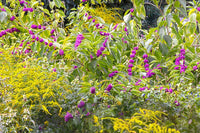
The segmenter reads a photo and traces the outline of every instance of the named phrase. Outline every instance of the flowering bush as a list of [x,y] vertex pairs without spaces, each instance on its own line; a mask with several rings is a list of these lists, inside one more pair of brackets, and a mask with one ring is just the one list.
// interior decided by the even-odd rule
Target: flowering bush
[[[1,121],[0,129],[6,132],[36,132],[40,131],[51,132],[115,132],[119,131],[123,132],[124,128],[116,127],[116,124],[121,124],[129,120],[134,120],[133,114],[141,112],[141,108],[145,109],[142,114],[150,114],[155,119],[149,119],[148,115],[143,118],[147,121],[140,123],[135,132],[167,131],[179,132],[198,132],[200,115],[199,105],[200,73],[200,64],[199,33],[198,29],[200,21],[199,3],[193,2],[188,8],[186,13],[186,3],[177,1],[170,1],[163,11],[161,16],[158,20],[158,27],[143,31],[141,22],[145,17],[144,0],[133,1],[134,7],[126,11],[124,17],[124,21],[116,24],[110,24],[100,17],[93,14],[94,9],[88,6],[87,1],[83,1],[74,12],[72,12],[68,18],[72,27],[68,31],[70,34],[66,36],[63,23],[65,12],[59,9],[64,4],[59,0],[50,3],[50,8],[55,9],[50,12],[42,7],[42,2],[38,1],[15,1],[11,9],[1,5],[0,18],[1,23],[0,38],[0,64],[2,69],[0,71],[0,87]],[[158,111],[165,115],[158,119],[154,112]],[[131,124],[125,131],[131,131],[136,126]],[[178,15],[179,13],[185,17],[180,19]],[[154,1],[156,5],[159,2]]]

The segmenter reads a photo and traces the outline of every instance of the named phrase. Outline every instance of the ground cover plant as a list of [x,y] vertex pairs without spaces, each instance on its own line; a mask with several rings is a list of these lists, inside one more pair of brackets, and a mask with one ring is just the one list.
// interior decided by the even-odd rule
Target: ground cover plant
[[[78,133],[83,132],[99,132],[106,133],[121,132],[126,133],[130,132],[147,133],[151,132],[174,133],[197,133],[200,129],[200,99],[199,95],[200,85],[200,39],[199,35],[200,11],[200,3],[194,0],[187,4],[185,0],[168,0],[157,21],[157,27],[151,28],[147,30],[142,29],[142,22],[145,18],[145,14],[144,0],[132,1],[133,5],[122,17],[123,21],[120,20],[119,14],[111,10],[106,10],[104,6],[95,9],[91,7],[88,1],[83,0],[77,8],[73,10],[68,17],[71,22],[64,26],[65,11],[60,9],[60,7],[65,8],[63,3],[59,0],[51,1],[50,4],[51,11],[43,8],[43,2],[34,0],[28,1],[18,0],[20,1],[10,1],[10,7],[8,8],[0,3],[0,102],[0,132],[60,132]],[[154,6],[159,7],[159,1],[154,0]],[[101,16],[98,12],[104,11],[107,16]]]

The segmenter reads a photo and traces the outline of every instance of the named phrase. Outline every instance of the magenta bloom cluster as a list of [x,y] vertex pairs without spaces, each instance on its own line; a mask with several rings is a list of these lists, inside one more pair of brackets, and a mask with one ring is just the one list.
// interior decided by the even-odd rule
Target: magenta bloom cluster
[[135,84],[137,86],[141,84],[139,83],[143,80],[139,79]]
[[[35,24],[31,25],[31,28],[34,29],[41,29],[46,30],[46,27],[45,26],[37,25],[33,25]],[[52,32],[52,31],[51,30],[51,32]],[[54,32],[54,31],[53,30],[53,32]]]
[[110,34],[111,33],[102,32],[104,31],[99,31],[100,35],[105,36],[109,36]]
[[21,5],[26,4],[28,4],[28,2],[26,2],[23,0],[19,0],[19,1]]
[[180,106],[180,104],[176,99],[175,102],[174,102],[176,106]]
[[23,11],[28,12],[33,12],[33,8],[23,8]]
[[91,87],[90,90],[91,93],[94,94],[96,89],[94,88],[96,87]]
[[0,7],[1,12],[2,11],[6,11],[5,12],[7,11],[5,9]]
[[[105,25],[101,25],[101,27],[99,23],[94,26],[98,29],[102,29],[104,26]],[[103,34],[104,37],[104,33],[102,31],[100,34]]]
[[149,55],[145,54],[143,56],[144,62],[143,60],[146,73],[146,76],[143,76],[143,78],[149,78],[153,76],[154,75],[156,74],[152,71],[155,69],[161,69],[160,64],[159,64],[155,67],[153,69],[149,69],[149,65],[148,62],[149,62],[147,58],[149,57],[147,56]]
[[110,92],[113,86],[111,85],[113,84],[109,84],[106,89],[106,91]]
[[114,71],[108,75],[110,76],[108,77],[112,77],[115,76],[118,72],[119,71]]
[[85,102],[81,100],[79,104],[78,103],[78,108],[81,108],[85,106]]
[[2,37],[8,33],[19,32],[20,32],[20,30],[16,28],[10,28],[12,29],[7,29],[0,32],[0,37]]
[[139,88],[139,91],[144,91],[145,89],[149,90],[149,88],[147,87],[143,87]]
[[12,21],[14,21],[15,17],[16,16],[13,16],[9,19]]
[[126,26],[124,29],[124,30],[126,33],[127,36],[128,34],[128,30]]
[[133,49],[130,55],[130,59],[131,58],[129,61],[129,62],[128,69],[129,67],[128,71],[128,75],[132,76],[132,69],[134,61],[133,59],[135,56],[136,52],[139,48],[138,47],[134,47],[134,51]]
[[200,13],[200,7],[197,7],[197,11],[199,11]]
[[180,53],[176,59],[175,58],[175,63],[176,67],[173,69],[178,70],[180,70],[180,73],[186,72],[184,71],[188,68],[187,67],[185,64],[185,59],[184,61],[185,57],[185,49],[182,49],[181,48]]
[[76,39],[75,45],[75,49],[77,49],[77,48],[81,43],[84,38],[85,37],[81,34],[79,34]]
[[104,46],[101,46],[99,50],[97,50],[96,56],[98,57],[103,54],[101,53],[105,50],[107,41],[108,41],[108,37],[106,37],[106,38],[102,45]]
[[199,62],[197,62],[197,65],[193,66],[193,69],[194,71],[198,69]]
[[64,118],[65,120],[65,122],[67,122],[71,119],[73,119],[73,117],[71,113],[67,112],[67,113]]
[[116,24],[113,29],[114,30],[116,30],[118,25],[119,24]]
[[64,52],[61,48],[59,51],[59,55],[62,55],[60,56],[64,55]]

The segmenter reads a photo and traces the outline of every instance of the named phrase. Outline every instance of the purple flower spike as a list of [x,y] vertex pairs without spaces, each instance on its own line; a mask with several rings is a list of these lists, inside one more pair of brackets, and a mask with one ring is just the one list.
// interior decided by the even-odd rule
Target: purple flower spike
[[132,8],[131,7],[130,12],[134,12],[134,9]]
[[32,30],[29,30],[29,34],[31,35],[35,35],[34,34]]
[[128,67],[131,68],[133,67],[133,64],[129,64]]
[[15,16],[12,16],[10,19],[12,22],[15,18]]
[[41,29],[43,27],[40,25],[38,25],[38,29]]
[[103,51],[105,50],[105,47],[100,47],[100,50]]
[[89,112],[85,115],[88,116],[90,115],[90,112]]
[[112,84],[109,84],[106,89],[109,93],[112,88],[113,87]]
[[134,47],[134,50],[138,50],[139,48],[138,47]]
[[41,29],[46,30],[46,27],[44,26],[41,27],[43,28]]
[[79,66],[74,66],[74,69],[77,69],[78,67]]
[[131,76],[132,76],[132,72],[128,72],[128,75]]
[[28,11],[33,12],[33,8],[28,8]]
[[135,56],[135,54],[131,54],[130,57],[130,58],[134,58]]
[[44,41],[41,37],[40,42],[42,43]]
[[126,33],[128,31],[127,27],[125,27],[124,30]]
[[109,108],[110,108],[110,105],[106,106]]
[[95,20],[95,19],[93,19],[92,21],[94,24]]
[[144,59],[144,63],[148,63],[149,61],[146,59]]
[[180,104],[176,99],[174,103],[177,105],[175,106],[180,106]]
[[53,28],[50,33],[51,34],[53,34],[55,30]]
[[33,29],[37,29],[37,25],[31,25],[32,30]]
[[107,76],[112,77],[116,74],[112,73],[111,73]]
[[27,12],[28,10],[28,8],[23,8],[23,11]]
[[75,45],[75,49],[77,49],[77,48],[81,43],[84,38],[82,34],[79,34],[76,39]]
[[93,95],[95,92],[95,87],[91,87],[90,90],[90,91]]
[[135,60],[131,59],[130,58],[129,63],[134,63],[134,61]]
[[65,120],[65,122],[67,122],[71,119],[73,119],[73,118],[72,114],[67,112],[67,113],[64,118]]
[[93,57],[91,53],[90,55],[90,59],[93,59]]
[[53,72],[56,72],[56,68],[53,68]]
[[101,24],[96,24],[96,28],[98,29],[100,25]]
[[178,70],[179,70],[179,66],[177,66],[173,69]]
[[96,54],[97,57],[99,57],[102,53],[101,49],[100,51],[99,49]]
[[113,29],[113,30],[117,29],[118,24],[116,24],[114,28]]
[[129,67],[128,72],[132,72],[132,69],[130,68]]
[[197,7],[197,11],[199,11],[200,13],[200,7]]
[[37,35],[36,40],[37,41],[39,41],[39,37]]
[[50,47],[54,45],[53,44],[51,41],[49,44]]
[[144,67],[147,68],[149,67],[149,64],[145,64]]
[[92,16],[90,16],[89,15],[88,20],[92,18]]
[[146,58],[148,58],[148,56],[149,55],[145,54],[143,56],[144,60]]
[[198,67],[197,66],[193,66],[193,69],[194,71],[198,69]]
[[85,106],[85,102],[84,101],[80,101],[79,105],[78,103],[78,108],[81,108]]
[[171,94],[173,91],[173,89],[170,88],[169,91]]
[[136,54],[136,50],[132,50],[132,54]]
[[24,4],[26,2],[22,0],[21,2],[20,0],[20,4]]
[[35,39],[35,35],[34,36],[33,34],[32,39]]
[[115,73],[115,74],[120,72],[117,71],[112,72]]
[[60,56],[64,55],[64,52],[61,48],[59,51],[59,55],[62,55]]
[[45,45],[48,45],[48,42],[45,42]]

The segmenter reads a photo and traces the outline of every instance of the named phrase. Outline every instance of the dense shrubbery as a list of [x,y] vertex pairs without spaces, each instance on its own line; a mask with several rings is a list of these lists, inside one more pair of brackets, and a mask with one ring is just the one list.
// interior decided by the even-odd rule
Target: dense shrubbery
[[[0,102],[1,120],[0,129],[4,132],[145,132],[198,132],[200,128],[200,105],[199,101],[200,77],[200,61],[199,34],[197,30],[200,20],[200,7],[194,0],[186,14],[186,4],[182,1],[169,1],[168,5],[164,9],[162,15],[158,20],[158,27],[147,30],[142,30],[141,20],[145,18],[144,0],[133,1],[134,9],[128,9],[124,16],[124,22],[117,23],[117,19],[112,22],[105,19],[110,17],[102,17],[94,14],[97,9],[90,8],[88,3],[84,2],[79,5],[78,10],[71,13],[69,17],[68,31],[69,35],[67,37],[63,22],[65,15],[63,11],[57,8],[62,6],[61,2],[57,0],[55,5],[50,5],[56,9],[50,12],[42,7],[42,3],[38,1],[25,2],[19,1],[14,1],[12,10],[0,4],[1,8],[0,15],[1,26],[0,37],[0,63],[1,67],[0,74]],[[104,10],[109,15],[114,15],[108,10]],[[179,14],[186,16],[183,18],[179,18]]]

